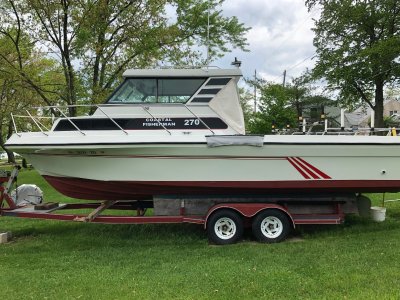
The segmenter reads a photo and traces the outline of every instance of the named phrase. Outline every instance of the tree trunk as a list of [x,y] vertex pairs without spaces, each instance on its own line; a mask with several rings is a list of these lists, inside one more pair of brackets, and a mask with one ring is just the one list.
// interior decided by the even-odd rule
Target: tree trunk
[[1,150],[2,148],[5,152],[7,150],[4,148],[4,144],[2,130],[2,124],[0,121],[0,144]]
[[[63,15],[62,19],[63,25],[62,24],[63,35],[62,33],[63,39],[63,44],[60,48],[65,60],[66,70],[63,71],[66,75],[67,85],[67,97],[69,105],[76,105],[76,101],[77,99],[76,95],[75,82],[75,76],[74,69],[72,64],[71,59],[70,47],[68,38],[69,38],[68,26],[69,18],[69,1],[62,1],[63,9]],[[70,117],[75,117],[77,111],[76,107],[69,107],[69,113]]]
[[295,102],[295,107],[297,114],[298,117],[302,117],[303,116],[302,105],[298,99],[296,99]]
[[[4,135],[0,134],[0,144],[1,148],[7,153],[8,158],[8,162],[11,163],[15,163],[15,157],[12,151],[10,151],[4,147],[5,141],[3,140],[3,136]],[[10,136],[11,137],[13,130],[13,125],[11,120],[10,119],[8,126],[7,136],[6,138],[7,140]],[[2,129],[0,125],[0,133],[2,132]]]
[[374,108],[375,112],[375,127],[378,128],[383,128],[384,126],[384,119],[383,115],[384,105],[384,96],[383,89],[384,85],[383,81],[376,81],[375,84],[375,104]]

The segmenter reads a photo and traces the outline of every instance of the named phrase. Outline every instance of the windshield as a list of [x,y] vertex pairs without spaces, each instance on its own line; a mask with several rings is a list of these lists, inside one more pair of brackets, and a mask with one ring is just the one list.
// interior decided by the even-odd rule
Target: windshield
[[125,80],[125,81],[113,95],[109,98],[108,103],[186,103],[200,87],[204,83],[205,79],[203,78],[187,78],[161,79],[143,78],[145,79],[130,78]]

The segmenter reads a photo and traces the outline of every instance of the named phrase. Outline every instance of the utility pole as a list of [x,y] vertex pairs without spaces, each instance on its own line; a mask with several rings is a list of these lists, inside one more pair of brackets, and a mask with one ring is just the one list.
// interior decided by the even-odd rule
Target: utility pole
[[256,112],[257,106],[257,94],[256,96],[257,90],[256,84],[257,80],[257,72],[255,69],[254,78],[254,112]]
[[283,75],[283,87],[285,87],[286,75],[286,70],[284,70]]

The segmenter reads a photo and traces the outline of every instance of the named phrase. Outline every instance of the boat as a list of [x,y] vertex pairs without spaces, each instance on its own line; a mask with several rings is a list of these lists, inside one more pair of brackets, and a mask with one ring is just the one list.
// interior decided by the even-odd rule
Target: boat
[[46,131],[40,119],[28,114],[39,130],[28,132],[15,132],[5,144],[8,149],[21,155],[56,189],[63,194],[75,198],[93,200],[117,200],[150,199],[161,195],[205,195],[299,195],[337,193],[392,192],[400,191],[400,136],[312,135],[246,135],[244,121],[237,84],[242,75],[240,69],[167,69],[147,70],[129,69],[123,75],[124,81],[111,95],[104,104],[93,106],[94,114],[70,118],[57,106],[44,108],[59,112],[50,129]]

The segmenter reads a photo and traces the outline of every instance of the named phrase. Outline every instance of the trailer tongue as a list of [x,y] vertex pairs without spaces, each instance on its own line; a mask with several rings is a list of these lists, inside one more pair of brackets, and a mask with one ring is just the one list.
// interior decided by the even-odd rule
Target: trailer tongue
[[[210,242],[217,244],[229,244],[238,241],[246,228],[251,228],[254,236],[261,242],[273,243],[283,241],[297,224],[340,224],[344,221],[345,213],[352,213],[357,212],[357,195],[343,195],[287,196],[242,196],[232,195],[208,197],[188,196],[156,196],[151,200],[108,200],[100,202],[72,203],[62,203],[50,202],[32,205],[17,206],[10,195],[11,189],[15,184],[18,173],[18,167],[9,172],[0,172],[0,212],[1,216],[69,221],[92,223],[119,224],[172,223],[191,223],[203,225],[207,232]],[[109,213],[116,210],[125,211],[125,215],[114,215]],[[93,209],[90,213],[84,214],[78,211],[84,209]],[[146,212],[148,208],[153,208],[153,213]]]

